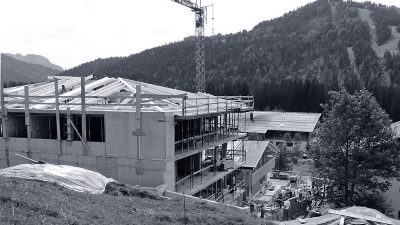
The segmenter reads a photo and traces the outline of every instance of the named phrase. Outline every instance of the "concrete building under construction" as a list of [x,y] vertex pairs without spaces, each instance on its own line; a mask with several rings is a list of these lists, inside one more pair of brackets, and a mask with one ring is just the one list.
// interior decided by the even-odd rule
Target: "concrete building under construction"
[[192,93],[126,79],[106,77],[96,80],[91,76],[86,77],[51,77],[45,82],[2,89],[1,99],[0,168],[28,162],[24,158],[18,157],[15,153],[37,160],[58,164],[74,165],[96,171],[122,182],[135,185],[154,187],[165,184],[170,191],[182,192],[204,198],[225,201],[223,191],[229,188],[235,192],[245,185],[245,178],[236,176],[238,170],[245,162],[246,152],[242,143],[246,135],[238,132],[240,113],[253,110],[253,96],[240,96],[220,97],[202,93]]

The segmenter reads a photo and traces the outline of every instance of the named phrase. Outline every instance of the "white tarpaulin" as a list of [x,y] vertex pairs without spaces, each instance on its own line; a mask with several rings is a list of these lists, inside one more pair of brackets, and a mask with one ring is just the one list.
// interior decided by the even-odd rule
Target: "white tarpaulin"
[[104,176],[97,172],[77,167],[65,165],[59,165],[49,164],[23,164],[3,169],[0,169],[0,176],[20,178],[50,182],[55,183],[74,191],[82,192],[86,192],[94,194],[100,194],[104,192],[105,188],[108,183],[113,181],[113,179],[104,177]]

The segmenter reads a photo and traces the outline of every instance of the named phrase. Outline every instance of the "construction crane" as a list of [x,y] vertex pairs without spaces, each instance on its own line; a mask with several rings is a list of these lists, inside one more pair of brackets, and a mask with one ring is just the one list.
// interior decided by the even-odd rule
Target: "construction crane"
[[195,13],[195,28],[196,46],[195,55],[196,77],[196,88],[197,92],[205,92],[205,56],[204,35],[204,26],[206,15],[206,11],[208,6],[201,6],[201,0],[198,5],[197,0],[196,3],[192,2],[189,0],[171,0],[189,8]]

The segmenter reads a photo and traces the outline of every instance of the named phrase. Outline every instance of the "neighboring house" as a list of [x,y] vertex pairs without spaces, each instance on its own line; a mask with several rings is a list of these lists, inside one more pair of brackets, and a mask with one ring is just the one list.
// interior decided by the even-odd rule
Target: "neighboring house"
[[270,141],[274,144],[277,145],[285,143],[289,148],[298,144],[300,151],[306,152],[306,146],[313,136],[321,115],[320,113],[310,113],[288,112],[262,111],[256,111],[248,113],[241,113],[239,121],[240,125],[239,126],[240,131],[248,134],[248,140],[266,140]]
[[363,225],[367,224],[370,225],[377,225],[381,224],[394,225],[400,225],[400,221],[395,219],[390,218],[385,215],[377,210],[369,208],[363,207],[353,206],[351,207],[345,208],[338,210],[329,209],[326,213],[321,216],[301,219],[295,219],[288,221],[284,221],[278,222],[278,225],[332,225],[336,224],[351,225],[356,225],[354,224]]
[[392,124],[391,127],[395,134],[395,138],[400,138],[400,121],[397,122]]
[[280,151],[275,145],[268,141],[244,141],[244,147],[246,151],[246,159],[245,163],[241,166],[240,171],[246,175],[247,179],[247,191],[246,196],[250,198],[258,192],[267,183],[268,174],[275,166],[275,155]]
[[100,172],[106,176],[127,184],[154,187],[165,184],[167,191],[174,191],[218,201],[227,188],[227,181],[233,178],[245,160],[244,148],[228,149],[227,144],[233,141],[240,142],[247,136],[238,132],[238,119],[239,113],[253,109],[252,96],[247,96],[245,102],[239,97],[218,97],[203,93],[192,93],[122,78],[105,77],[95,81],[92,76],[86,77],[52,77],[46,82],[4,89],[3,101],[1,105],[2,111],[0,147],[0,168],[29,162],[15,155],[17,153],[36,160],[42,160],[50,163],[77,166]]
[[[391,180],[393,181],[390,181],[391,185],[389,189],[385,194],[387,196],[387,200],[390,201],[391,205],[390,205],[393,211],[392,214],[394,219],[400,219],[400,181],[395,180]],[[393,130],[395,133],[395,137],[400,140],[400,121],[397,122],[392,124],[391,126]]]

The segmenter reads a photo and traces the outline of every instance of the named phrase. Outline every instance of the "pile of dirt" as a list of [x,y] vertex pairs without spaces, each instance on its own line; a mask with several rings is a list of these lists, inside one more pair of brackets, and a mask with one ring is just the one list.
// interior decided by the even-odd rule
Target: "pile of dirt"
[[157,200],[163,200],[165,199],[159,196],[148,192],[149,191],[142,190],[133,186],[124,184],[117,182],[111,182],[107,184],[105,189],[104,194],[108,194],[116,196],[138,197],[143,198],[147,198]]

